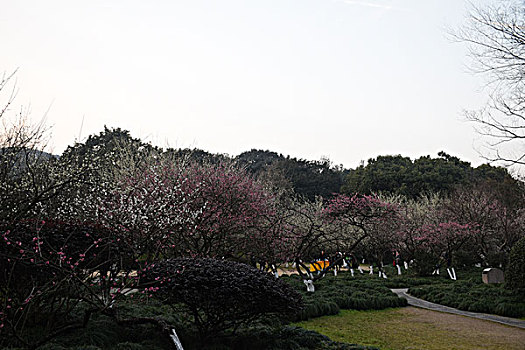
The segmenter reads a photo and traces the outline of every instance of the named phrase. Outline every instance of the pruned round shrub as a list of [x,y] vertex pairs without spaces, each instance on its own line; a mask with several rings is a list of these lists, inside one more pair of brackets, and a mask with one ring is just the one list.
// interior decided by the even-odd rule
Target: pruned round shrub
[[144,272],[143,281],[154,285],[147,288],[156,291],[155,296],[163,301],[173,305],[182,304],[203,338],[209,337],[226,330],[234,330],[241,325],[245,325],[265,315],[278,314],[282,319],[293,315],[303,308],[302,297],[287,284],[266,273],[245,264],[223,260],[181,258],[167,260],[151,266]]
[[511,250],[509,257],[509,261],[508,266],[506,270],[506,285],[509,289],[514,290],[520,290],[525,291],[525,237],[523,237],[515,244]]

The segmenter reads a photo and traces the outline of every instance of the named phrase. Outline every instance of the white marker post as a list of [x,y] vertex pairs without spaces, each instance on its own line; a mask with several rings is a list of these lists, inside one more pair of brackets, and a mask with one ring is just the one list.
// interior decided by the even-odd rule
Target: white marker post
[[353,278],[354,276],[354,269],[352,268],[350,269],[351,275]]
[[170,334],[170,336],[173,342],[174,343],[177,350],[184,350],[180,341],[175,331],[175,329],[172,329],[172,334]]
[[311,280],[303,280],[303,281],[307,288],[307,292],[314,292],[315,290],[313,283],[313,281]]
[[399,265],[396,265],[397,269],[398,275],[401,275],[401,269]]

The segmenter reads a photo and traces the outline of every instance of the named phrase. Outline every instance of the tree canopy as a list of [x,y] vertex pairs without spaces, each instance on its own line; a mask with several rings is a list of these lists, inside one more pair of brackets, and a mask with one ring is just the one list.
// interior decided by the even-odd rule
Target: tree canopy
[[497,167],[486,164],[474,168],[467,162],[463,161],[456,157],[440,152],[436,159],[429,156],[424,156],[414,160],[400,155],[390,156],[380,156],[369,160],[367,164],[350,170],[342,187],[342,193],[358,193],[367,194],[376,193],[395,194],[415,198],[425,194],[438,193],[448,194],[456,187],[487,181],[492,181],[500,183],[505,182],[512,186],[517,185],[517,181],[513,179],[505,168]]
[[284,155],[273,152],[253,149],[251,151],[245,152],[236,157],[236,161],[257,177],[279,177],[283,180],[287,181],[294,192],[312,201],[317,196],[328,198],[339,192],[342,184],[343,173],[341,169],[332,167],[328,160],[312,161],[282,156]]

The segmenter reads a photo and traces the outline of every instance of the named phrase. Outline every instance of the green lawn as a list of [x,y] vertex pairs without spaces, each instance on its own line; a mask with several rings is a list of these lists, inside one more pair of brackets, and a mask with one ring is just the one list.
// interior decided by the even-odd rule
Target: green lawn
[[406,308],[366,311],[342,310],[339,315],[322,317],[299,323],[296,325],[327,335],[333,340],[379,347],[383,350],[416,349],[521,349],[525,349],[525,330],[474,319],[408,307]]

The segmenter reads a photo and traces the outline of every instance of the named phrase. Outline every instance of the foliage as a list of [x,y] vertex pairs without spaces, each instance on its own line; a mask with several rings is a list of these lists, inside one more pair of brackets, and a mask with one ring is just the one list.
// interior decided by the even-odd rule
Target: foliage
[[492,285],[481,283],[481,272],[478,277],[465,280],[459,280],[452,283],[413,287],[409,288],[409,294],[432,302],[468,311],[494,314],[511,317],[525,317],[525,304],[522,293],[507,290],[500,285]]
[[[101,312],[112,306],[118,299],[123,297],[122,291],[136,284],[136,280],[129,275],[135,264],[134,257],[117,232],[100,225],[80,222],[40,221],[26,220],[11,224],[3,222],[0,226],[1,237],[0,246],[0,333],[10,337],[26,347],[32,344],[43,344],[57,335],[75,328],[85,327],[92,313]],[[32,334],[35,327],[44,332],[38,335]],[[77,312],[79,307],[83,308],[82,313]]]
[[281,281],[276,279],[271,275],[244,264],[224,260],[180,258],[167,260],[154,264],[144,272],[144,280],[157,282],[151,289],[155,291],[155,296],[164,302],[172,305],[183,304],[194,324],[197,328],[202,339],[207,339],[227,330],[235,331],[239,326],[249,324],[264,315],[275,314],[285,317],[292,315],[302,308],[302,297]]
[[236,161],[257,177],[271,177],[280,174],[285,180],[280,183],[287,188],[287,181],[296,194],[304,197],[310,200],[314,200],[318,196],[329,198],[334,194],[339,192],[342,182],[342,169],[332,167],[330,162],[326,159],[319,161],[310,161],[288,157],[272,152],[252,149],[251,151],[245,152],[236,157]]
[[380,269],[383,261],[386,257],[392,254],[396,247],[398,242],[398,232],[402,217],[399,212],[399,208],[396,204],[386,201],[381,198],[376,196],[360,195],[356,194],[352,196],[339,195],[330,200],[325,210],[325,214],[329,222],[337,228],[334,229],[344,233],[342,247],[344,252],[353,252],[362,241],[364,245],[364,255],[369,260],[377,263]]
[[215,257],[233,257],[242,254],[256,254],[257,247],[253,245],[259,240],[264,240],[266,232],[264,225],[266,219],[273,215],[272,196],[259,183],[255,181],[245,172],[233,166],[225,164],[221,164],[217,166],[189,166],[184,169],[185,181],[183,185],[183,190],[195,199],[192,204],[192,208],[203,211],[195,218],[195,227],[185,227],[182,237],[178,237],[177,242],[182,242],[189,253],[200,256]]
[[399,307],[408,305],[406,300],[398,297],[386,287],[383,280],[376,277],[370,276],[351,277],[350,273],[342,272],[336,276],[327,276],[316,284],[316,293],[311,293],[305,292],[301,282],[294,276],[286,277],[282,277],[286,282],[291,284],[296,290],[302,294],[306,304],[305,309],[296,315],[296,320],[305,320],[321,316],[338,314],[340,309],[368,310],[373,309],[382,309],[392,307]]
[[[169,350],[173,349],[173,344],[170,339],[163,334],[158,328],[148,324],[124,325],[119,325],[112,317],[101,314],[95,314],[85,328],[71,330],[56,337],[51,341],[37,348],[39,349],[50,350],[99,350],[103,349],[116,350]],[[171,311],[167,308],[163,308],[150,302],[143,300],[137,303],[133,303],[128,299],[123,306],[126,311],[133,309],[134,312],[142,316],[154,314],[154,316],[169,319]]]
[[[287,326],[274,328],[263,325],[255,325],[247,329],[242,329],[233,337],[221,337],[215,338],[204,345],[195,338],[179,335],[185,350],[209,350],[213,349],[230,350],[378,350],[374,347],[336,342],[317,332],[294,326]],[[145,326],[138,326],[130,330],[114,324],[106,324],[102,321],[94,321],[92,326],[82,332],[76,332],[39,348],[43,350],[100,350],[104,349],[113,350],[168,350],[173,349],[173,345],[160,339],[155,329]]]
[[[360,244],[366,240],[370,242],[378,242],[386,244],[391,241],[395,241],[395,230],[397,215],[397,207],[391,203],[387,203],[375,196],[363,196],[357,195],[351,196],[339,195],[325,202],[319,200],[315,202],[292,202],[284,215],[280,214],[285,220],[283,231],[286,232],[287,242],[292,260],[296,263],[296,268],[300,276],[304,279],[316,280],[322,277],[337,264],[337,259],[342,260],[343,256],[337,252],[351,252]],[[339,255],[330,265],[320,270],[320,274],[309,275],[306,271],[310,269],[304,262],[319,258],[322,251],[333,256]],[[389,245],[379,250],[378,255],[382,254],[385,249],[389,251]]]
[[231,160],[227,155],[223,154],[214,154],[197,148],[191,149],[187,148],[183,149],[179,148],[180,149],[167,148],[163,154],[163,158],[167,159],[173,163],[194,163],[202,165],[215,165],[227,163]]
[[[397,272],[392,269],[390,272],[387,268],[388,279],[383,281],[384,285],[389,288],[408,288],[416,286],[439,284],[447,284],[456,282],[450,279],[446,274],[435,275],[429,276],[421,276],[416,272],[412,269],[404,271],[402,275],[397,275]],[[464,271],[457,271],[458,276],[458,280],[466,278],[465,277]]]
[[111,129],[104,126],[104,130],[97,135],[90,135],[83,143],[76,143],[65,150],[59,158],[59,167],[66,173],[79,173],[78,178],[65,191],[61,191],[53,202],[45,207],[46,216],[66,220],[88,220],[95,221],[99,220],[99,212],[101,205],[107,201],[118,188],[119,184],[127,178],[144,170],[149,164],[159,161],[161,150],[132,137],[128,131],[119,128]]
[[436,159],[429,156],[421,157],[413,161],[409,158],[400,155],[394,156],[381,156],[368,160],[367,166],[361,165],[355,169],[351,169],[345,179],[345,183],[342,187],[342,192],[348,194],[358,193],[365,194],[378,193],[402,195],[412,199],[432,193],[438,193],[449,194],[456,186],[471,184],[489,180],[502,181],[506,179],[512,183],[512,179],[504,168],[493,167],[486,164],[476,168],[472,168],[470,163],[462,161],[441,151]]
[[452,197],[446,198],[435,195],[423,197],[418,201],[411,200],[402,202],[401,207],[402,218],[399,232],[399,241],[398,248],[405,261],[415,260],[413,266],[421,276],[428,275],[444,264],[447,268],[455,266],[457,254],[479,234],[479,226],[476,222],[468,221],[469,217],[458,223],[456,213],[446,210],[446,204],[456,200]]
[[[523,212],[519,197],[523,192],[519,185],[513,193],[507,197],[506,192],[502,188],[492,183],[485,183],[456,189],[443,204],[443,209],[449,218],[457,222],[474,225],[476,232],[471,238],[468,246],[462,248],[463,255],[462,260],[471,267],[475,263],[481,262],[488,266],[502,266],[506,264],[511,247],[524,235],[523,228]],[[515,200],[509,201],[513,196]],[[460,254],[459,250],[456,255]]]
[[508,265],[506,271],[505,281],[508,288],[515,291],[519,293],[520,292],[525,295],[525,237],[523,237],[514,245],[510,252]]
[[272,215],[272,196],[258,183],[241,170],[228,164],[205,165],[193,163],[173,163],[156,161],[122,180],[98,208],[98,217],[109,226],[123,229],[131,235],[138,246],[147,247],[149,260],[164,256],[189,256],[238,258],[243,255],[258,255],[259,243],[267,241],[265,224]]

